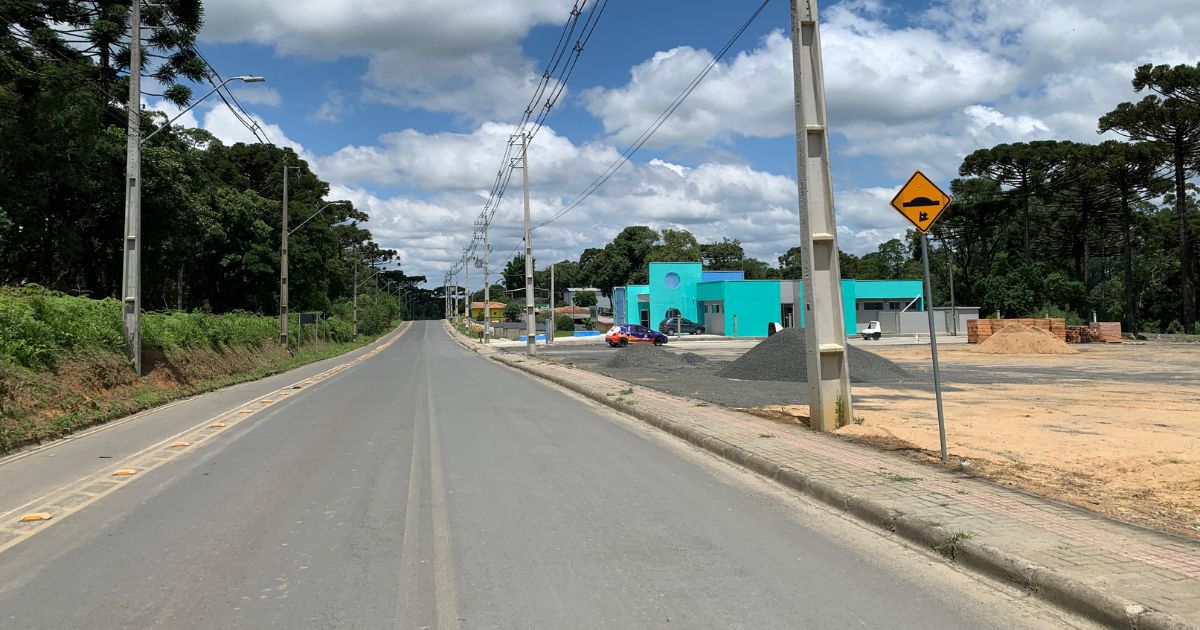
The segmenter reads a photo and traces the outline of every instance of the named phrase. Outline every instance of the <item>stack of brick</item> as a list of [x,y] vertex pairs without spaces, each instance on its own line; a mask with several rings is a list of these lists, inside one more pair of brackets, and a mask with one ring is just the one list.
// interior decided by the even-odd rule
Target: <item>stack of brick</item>
[[1060,339],[1067,341],[1067,329],[1064,318],[1021,318],[1019,319],[983,319],[971,320],[967,322],[968,343],[981,343],[994,334],[1010,324],[1016,323],[1033,328],[1045,329]]
[[1120,322],[1091,322],[1089,327],[1097,337],[1097,342],[1110,343],[1122,343],[1122,334]]

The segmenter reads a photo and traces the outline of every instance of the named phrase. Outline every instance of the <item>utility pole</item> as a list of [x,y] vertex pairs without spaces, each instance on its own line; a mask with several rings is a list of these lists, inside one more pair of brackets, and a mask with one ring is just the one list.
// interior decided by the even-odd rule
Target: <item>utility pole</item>
[[131,23],[129,77],[129,97],[127,103],[127,160],[125,226],[123,236],[123,261],[121,293],[123,332],[136,375],[142,376],[141,329],[140,325],[141,297],[140,238],[141,234],[140,119],[140,74],[141,58],[140,35],[140,0],[132,0],[130,18]]
[[357,340],[358,332],[358,266],[359,261],[356,260],[354,264],[353,291],[353,336],[354,340]]
[[550,316],[547,321],[546,330],[546,342],[548,345],[552,344],[557,327],[555,291],[555,266],[552,262],[550,266],[550,294],[549,298],[550,306]]
[[469,255],[464,257],[464,275],[465,293],[463,301],[464,314],[466,322],[470,322],[471,318],[470,297],[471,293],[470,292],[469,271],[472,260]]
[[524,213],[525,265],[525,284],[527,327],[527,355],[532,356],[536,355],[536,307],[534,303],[534,279],[531,234],[531,226],[528,178],[528,166],[527,153],[529,136],[527,132],[521,134],[522,148],[522,162]]
[[831,431],[853,418],[842,301],[836,220],[834,212],[823,74],[820,47],[817,0],[791,0],[792,33],[798,184],[804,284],[803,303],[797,305],[797,312],[806,308],[805,329],[809,391],[810,426],[820,431]]
[[285,348],[288,343],[288,275],[289,262],[288,247],[288,231],[289,213],[288,182],[289,168],[286,162],[286,155],[285,153],[283,169],[282,206],[281,231],[281,253],[280,276],[280,342]]
[[484,332],[483,339],[485,344],[490,343],[490,326],[491,318],[490,314],[491,310],[490,303],[490,283],[488,267],[490,257],[490,253],[488,237],[488,231],[490,220],[485,215],[482,228],[483,232],[483,261],[484,305]]

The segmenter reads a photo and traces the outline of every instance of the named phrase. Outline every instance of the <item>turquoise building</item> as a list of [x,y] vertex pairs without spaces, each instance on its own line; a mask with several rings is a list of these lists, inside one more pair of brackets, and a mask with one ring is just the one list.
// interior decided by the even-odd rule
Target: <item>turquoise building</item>
[[[656,328],[663,319],[678,315],[704,325],[707,333],[738,337],[766,337],[769,324],[776,321],[786,326],[796,325],[795,311],[796,295],[803,292],[802,282],[797,280],[746,280],[742,271],[706,271],[699,262],[651,262],[649,266],[649,284],[614,287],[612,291],[615,324],[636,323]],[[876,281],[842,280],[843,311],[847,333],[853,335],[867,318],[878,318],[881,312],[924,311],[921,280],[884,280]],[[801,312],[798,324],[803,327],[805,318]]]

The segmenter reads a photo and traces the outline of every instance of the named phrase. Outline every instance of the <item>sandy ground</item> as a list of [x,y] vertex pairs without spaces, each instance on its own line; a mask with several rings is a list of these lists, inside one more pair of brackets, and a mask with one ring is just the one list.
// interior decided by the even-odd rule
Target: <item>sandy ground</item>
[[[947,385],[944,402],[949,451],[956,458],[967,459],[977,474],[1128,521],[1200,538],[1200,345],[1095,345],[1075,346],[1082,351],[1074,355],[987,355],[963,346],[943,349],[939,354]],[[855,415],[864,421],[838,430],[842,435],[870,441],[886,448],[916,448],[924,458],[937,453],[939,447],[933,391],[859,386],[855,388]],[[929,348],[880,347],[876,351],[915,372],[929,364]],[[990,372],[996,382],[986,382]]]

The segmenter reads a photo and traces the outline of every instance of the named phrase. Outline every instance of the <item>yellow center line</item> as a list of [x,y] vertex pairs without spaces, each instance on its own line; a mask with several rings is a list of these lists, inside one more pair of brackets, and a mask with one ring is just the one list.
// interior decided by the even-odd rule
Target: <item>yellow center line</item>
[[[132,476],[127,475],[114,478],[114,473],[110,469],[83,477],[39,498],[0,514],[0,525],[16,522],[27,523],[16,530],[20,533],[14,538],[0,542],[0,554],[123,487]],[[185,448],[199,445],[216,435],[223,435],[229,432],[209,430],[214,423],[231,427],[268,408],[265,405],[253,410],[242,409],[236,412],[229,410],[141,450],[117,463],[118,469],[133,469],[141,473],[138,478],[195,448]],[[410,330],[414,324],[410,321],[383,344],[351,360],[302,381],[310,384],[321,382],[382,352]],[[252,405],[263,401],[266,397],[279,395],[279,389],[246,403]],[[10,520],[15,513],[27,511],[32,506],[38,507],[15,522]],[[89,488],[102,481],[103,486],[98,493],[82,492],[82,488]],[[84,496],[82,501],[68,499]],[[15,531],[5,527],[2,531]],[[292,385],[280,389],[290,389]]]

